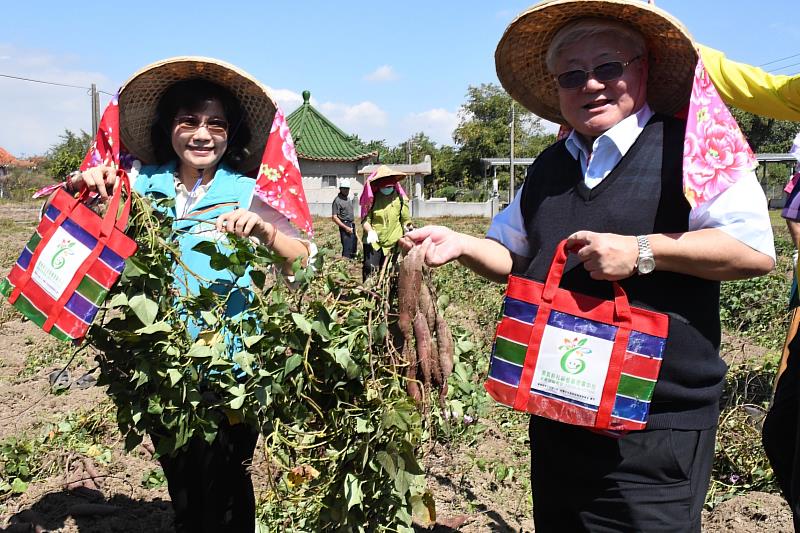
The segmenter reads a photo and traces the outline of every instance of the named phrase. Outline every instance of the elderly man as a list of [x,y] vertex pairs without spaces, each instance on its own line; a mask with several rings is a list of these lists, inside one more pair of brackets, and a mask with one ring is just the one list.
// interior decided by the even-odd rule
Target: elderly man
[[339,227],[340,239],[342,246],[342,257],[350,259],[355,259],[357,239],[354,229],[354,210],[352,202],[349,196],[350,186],[350,180],[345,178],[339,182],[339,193],[332,203],[332,220]]
[[670,315],[668,339],[645,430],[610,436],[540,416],[531,417],[532,483],[535,527],[538,532],[615,531],[700,531],[700,517],[712,465],[719,404],[726,366],[720,358],[719,282],[765,274],[774,267],[774,249],[765,198],[752,172],[710,202],[692,209],[681,188],[685,123],[671,116],[688,102],[697,57],[689,33],[667,13],[637,0],[552,0],[537,5],[520,15],[507,29],[496,51],[498,77],[511,95],[534,113],[573,128],[569,137],[549,147],[537,158],[514,202],[494,219],[485,240],[440,227],[424,227],[409,234],[404,245],[428,241],[427,264],[437,266],[455,259],[487,278],[502,282],[511,274],[544,281],[558,243],[565,238],[572,253],[561,283],[562,288],[607,299],[612,296],[610,280],[619,281],[633,304]]

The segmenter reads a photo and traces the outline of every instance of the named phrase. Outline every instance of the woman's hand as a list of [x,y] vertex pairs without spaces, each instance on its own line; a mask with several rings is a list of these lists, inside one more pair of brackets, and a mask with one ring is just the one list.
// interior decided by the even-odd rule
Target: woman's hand
[[587,231],[578,231],[570,236],[567,240],[567,246],[569,250],[576,253],[592,279],[601,280],[616,281],[627,278],[634,274],[639,254],[638,242],[635,236],[629,236],[607,233],[598,233]]
[[117,181],[116,169],[112,167],[103,165],[99,165],[82,172],[77,172],[68,177],[68,186],[73,190],[78,190],[83,187],[87,187],[90,191],[98,193],[103,201],[107,201]]
[[246,237],[253,236],[259,239],[265,245],[270,246],[274,243],[278,230],[271,224],[265,221],[257,214],[251,211],[241,208],[219,216],[216,221],[216,229],[221,232],[225,232],[232,233],[241,237]]

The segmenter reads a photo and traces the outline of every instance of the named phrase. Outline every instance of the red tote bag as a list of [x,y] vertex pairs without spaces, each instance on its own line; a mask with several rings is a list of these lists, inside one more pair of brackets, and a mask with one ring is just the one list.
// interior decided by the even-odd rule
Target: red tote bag
[[498,325],[492,352],[490,369],[485,388],[495,400],[512,408],[571,424],[606,430],[636,430],[645,428],[651,400],[660,369],[669,323],[668,315],[630,306],[626,293],[618,283],[613,282],[614,300],[605,300],[559,288],[567,257],[566,241],[562,241],[558,246],[545,283],[510,275],[503,307],[503,315]]
[[56,191],[35,232],[6,278],[0,282],[0,291],[14,307],[45,331],[62,340],[73,341],[81,339],[86,333],[110,289],[122,273],[126,259],[136,251],[137,244],[124,234],[130,213],[131,191],[128,176],[123,170],[117,170],[118,183],[109,202],[105,215],[101,217],[84,204],[90,195],[85,188],[77,199],[60,189]]

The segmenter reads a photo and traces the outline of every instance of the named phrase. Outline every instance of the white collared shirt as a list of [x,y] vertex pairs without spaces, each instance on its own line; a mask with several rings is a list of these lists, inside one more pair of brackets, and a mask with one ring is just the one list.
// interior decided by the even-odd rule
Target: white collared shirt
[[[710,228],[717,228],[754,249],[775,259],[774,239],[765,196],[753,170],[715,198],[690,211],[688,226],[689,231]],[[611,172],[632,146],[654,113],[646,104],[635,114],[628,117],[594,140],[591,153],[588,151],[582,138],[573,130],[564,143],[571,156],[580,162],[585,184],[590,188],[597,186]],[[520,204],[522,193],[521,187],[510,205],[494,218],[487,233],[487,237],[499,242],[516,255],[528,257],[530,253],[529,246]]]

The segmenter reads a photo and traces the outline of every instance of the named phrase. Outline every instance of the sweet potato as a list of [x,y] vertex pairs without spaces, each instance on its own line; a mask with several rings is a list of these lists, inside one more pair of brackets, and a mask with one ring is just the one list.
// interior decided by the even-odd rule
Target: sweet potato
[[422,382],[427,387],[432,386],[431,377],[431,354],[432,336],[424,316],[421,312],[417,312],[413,322],[416,345],[416,353],[422,375]]

